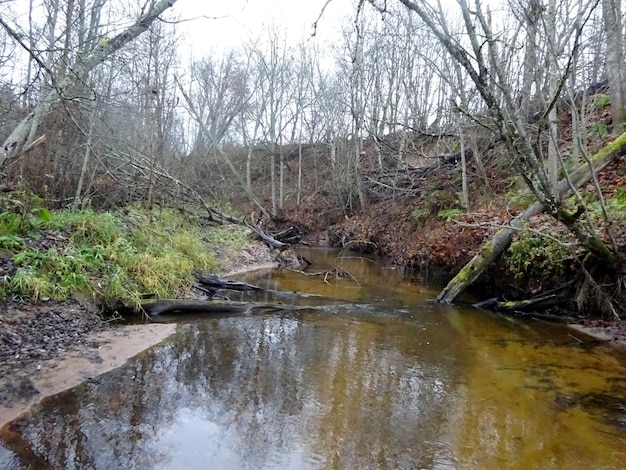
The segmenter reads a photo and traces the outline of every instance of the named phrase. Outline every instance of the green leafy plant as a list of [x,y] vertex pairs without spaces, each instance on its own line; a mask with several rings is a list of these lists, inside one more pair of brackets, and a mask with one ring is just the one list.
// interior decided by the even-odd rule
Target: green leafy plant
[[611,100],[609,95],[600,93],[593,96],[593,106],[596,111],[603,110],[606,106],[610,105]]
[[445,209],[439,211],[438,214],[439,217],[446,219],[446,221],[450,221],[458,219],[458,218],[461,214],[461,210],[459,209]]
[[418,208],[413,211],[410,217],[410,227],[411,233],[421,228],[430,214],[430,210],[426,208]]
[[0,235],[0,249],[17,250],[23,248],[23,238],[14,234],[8,235]]
[[512,208],[518,210],[524,210],[533,203],[536,199],[534,195],[520,176],[516,176],[508,179],[508,187],[509,189],[505,196],[505,199]]
[[425,199],[425,207],[428,207],[431,213],[447,209],[453,208],[458,202],[454,194],[448,191],[441,189],[437,189],[431,191],[426,194]]
[[624,217],[624,214],[626,214],[626,187],[620,187],[617,191],[615,195],[607,200],[607,204],[609,211],[617,215]]
[[546,279],[562,275],[564,271],[563,260],[568,258],[569,254],[565,247],[555,241],[526,229],[517,233],[505,254],[504,260],[508,268],[519,283],[540,283]]
[[608,136],[609,132],[606,124],[602,122],[595,122],[592,127],[592,131],[596,133],[600,138],[604,138]]

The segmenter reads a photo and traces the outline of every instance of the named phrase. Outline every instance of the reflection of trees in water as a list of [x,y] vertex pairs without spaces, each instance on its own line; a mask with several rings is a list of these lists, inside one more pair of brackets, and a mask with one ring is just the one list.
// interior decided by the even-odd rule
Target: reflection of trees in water
[[[252,467],[297,465],[353,467],[374,462],[381,466],[431,466],[442,451],[439,436],[451,382],[450,374],[455,374],[454,355],[426,344],[451,334],[450,329],[436,332],[396,318],[377,321],[356,321],[342,316],[331,318],[308,313],[302,319],[249,317],[215,319],[180,326],[173,340],[137,357],[129,365],[44,402],[38,415],[18,421],[23,440],[31,444],[30,449],[22,450],[25,459],[45,455],[52,466],[68,468],[148,468],[166,464],[175,451],[172,436],[192,443],[205,462],[227,458],[230,465]],[[208,423],[206,436],[191,434],[189,421]]]

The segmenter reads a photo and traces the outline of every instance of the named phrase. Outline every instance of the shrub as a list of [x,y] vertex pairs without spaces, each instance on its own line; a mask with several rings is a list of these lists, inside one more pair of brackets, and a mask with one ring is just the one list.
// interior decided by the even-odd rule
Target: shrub
[[508,268],[520,286],[529,288],[540,287],[551,279],[561,277],[564,273],[564,260],[569,259],[569,253],[565,246],[549,238],[540,235],[527,229],[523,229],[517,233],[505,254],[504,260]]

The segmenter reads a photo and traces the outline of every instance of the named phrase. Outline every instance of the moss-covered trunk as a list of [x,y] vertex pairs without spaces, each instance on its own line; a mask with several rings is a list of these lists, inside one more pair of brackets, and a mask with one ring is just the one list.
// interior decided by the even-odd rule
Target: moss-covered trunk
[[[543,211],[543,206],[539,201],[535,203],[513,219],[508,227],[504,227],[482,245],[478,252],[459,272],[447,285],[437,297],[437,302],[444,303],[452,303],[456,298],[460,294],[476,280],[488,266],[500,257],[510,244],[514,233],[520,228],[525,220]],[[569,179],[562,179],[556,187],[560,201],[571,195],[572,187],[577,188],[587,182],[591,177],[592,173],[598,171],[611,162],[616,157],[626,152],[626,132],[604,147],[592,157],[589,164],[584,164],[569,175]],[[589,242],[595,243],[599,240],[596,237]],[[602,254],[606,250],[600,249],[598,254]],[[593,248],[594,245],[588,245],[587,249]]]

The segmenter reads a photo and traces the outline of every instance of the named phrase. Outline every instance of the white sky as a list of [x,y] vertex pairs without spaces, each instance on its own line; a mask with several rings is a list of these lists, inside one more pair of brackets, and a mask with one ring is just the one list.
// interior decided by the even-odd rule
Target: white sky
[[[264,26],[273,24],[281,30],[286,28],[290,42],[295,43],[301,39],[310,37],[313,31],[312,25],[317,19],[327,0],[178,0],[173,9],[174,13],[179,15],[181,19],[194,18],[203,15],[210,18],[200,18],[180,24],[178,29],[186,35],[190,51],[197,57],[210,50],[223,50],[240,45],[263,30]],[[326,9],[318,25],[316,39],[323,42],[332,41],[339,31],[341,20],[354,11],[353,0],[332,0]]]

